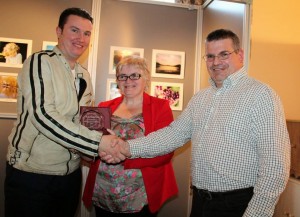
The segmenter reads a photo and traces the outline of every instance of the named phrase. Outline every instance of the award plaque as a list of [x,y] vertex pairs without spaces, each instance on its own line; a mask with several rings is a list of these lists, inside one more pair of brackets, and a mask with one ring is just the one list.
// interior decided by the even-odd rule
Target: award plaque
[[86,127],[91,130],[101,131],[105,135],[109,134],[107,130],[108,129],[110,129],[111,125],[111,109],[108,107],[97,107],[85,106],[81,106],[80,109],[80,123]]

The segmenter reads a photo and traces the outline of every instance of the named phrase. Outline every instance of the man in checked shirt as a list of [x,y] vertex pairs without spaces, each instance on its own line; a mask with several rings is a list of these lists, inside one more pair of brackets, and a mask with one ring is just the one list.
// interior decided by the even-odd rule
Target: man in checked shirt
[[[286,125],[284,113],[281,102],[277,94],[268,86],[248,76],[243,64],[244,54],[237,35],[229,30],[219,29],[210,33],[206,39],[206,53],[204,57],[210,77],[211,86],[198,92],[190,101],[187,107],[178,118],[168,126],[145,137],[124,142],[117,139],[112,140],[112,144],[123,153],[125,157],[135,158],[140,157],[152,157],[168,153],[184,145],[187,141],[192,140],[191,172],[193,189],[193,202],[190,217],[271,217],[277,202],[288,181],[290,164],[290,143]],[[102,159],[112,163],[123,159],[102,153]]]

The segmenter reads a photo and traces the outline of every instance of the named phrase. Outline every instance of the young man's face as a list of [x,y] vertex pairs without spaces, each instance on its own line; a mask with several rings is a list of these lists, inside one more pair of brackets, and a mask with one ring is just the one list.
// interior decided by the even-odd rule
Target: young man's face
[[79,57],[83,54],[86,49],[88,48],[91,36],[92,28],[93,26],[91,22],[87,19],[74,15],[70,15],[67,19],[67,21],[62,29],[58,27],[57,28],[56,30],[58,39],[58,46],[64,55],[67,60],[72,63],[77,61]]
[[[229,75],[234,73],[240,69],[243,65],[243,58],[244,60],[243,50],[241,49],[237,51],[234,50],[233,44],[231,39],[224,39],[220,40],[217,40],[209,42],[206,42],[206,56],[215,56],[213,60],[214,61],[206,61],[207,69],[209,73],[210,76],[215,83],[218,88],[222,86],[223,82]],[[221,60],[220,57],[224,54],[228,54],[227,59]]]

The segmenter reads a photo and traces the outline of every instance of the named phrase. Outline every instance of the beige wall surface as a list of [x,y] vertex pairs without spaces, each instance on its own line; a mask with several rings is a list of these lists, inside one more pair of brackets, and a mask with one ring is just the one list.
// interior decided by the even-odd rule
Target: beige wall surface
[[300,18],[299,8],[300,10],[300,1],[298,0],[281,1],[277,0],[253,0],[253,6],[251,32],[251,50],[249,74],[254,77],[270,85],[279,95],[283,103],[287,119],[300,120],[300,84],[300,26],[299,22]]

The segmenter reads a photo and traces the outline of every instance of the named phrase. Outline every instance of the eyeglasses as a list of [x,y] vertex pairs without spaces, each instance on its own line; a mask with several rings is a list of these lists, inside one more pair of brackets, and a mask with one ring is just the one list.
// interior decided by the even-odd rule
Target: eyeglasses
[[122,74],[117,76],[116,77],[118,81],[127,81],[129,77],[130,80],[139,80],[141,78],[141,74],[137,73],[132,73],[134,74],[126,75]]
[[222,52],[217,55],[207,54],[209,55],[204,55],[203,58],[206,62],[212,62],[216,59],[214,58],[218,58],[220,60],[227,60],[230,56],[233,53],[237,51],[238,50],[235,50],[231,52],[225,51]]

